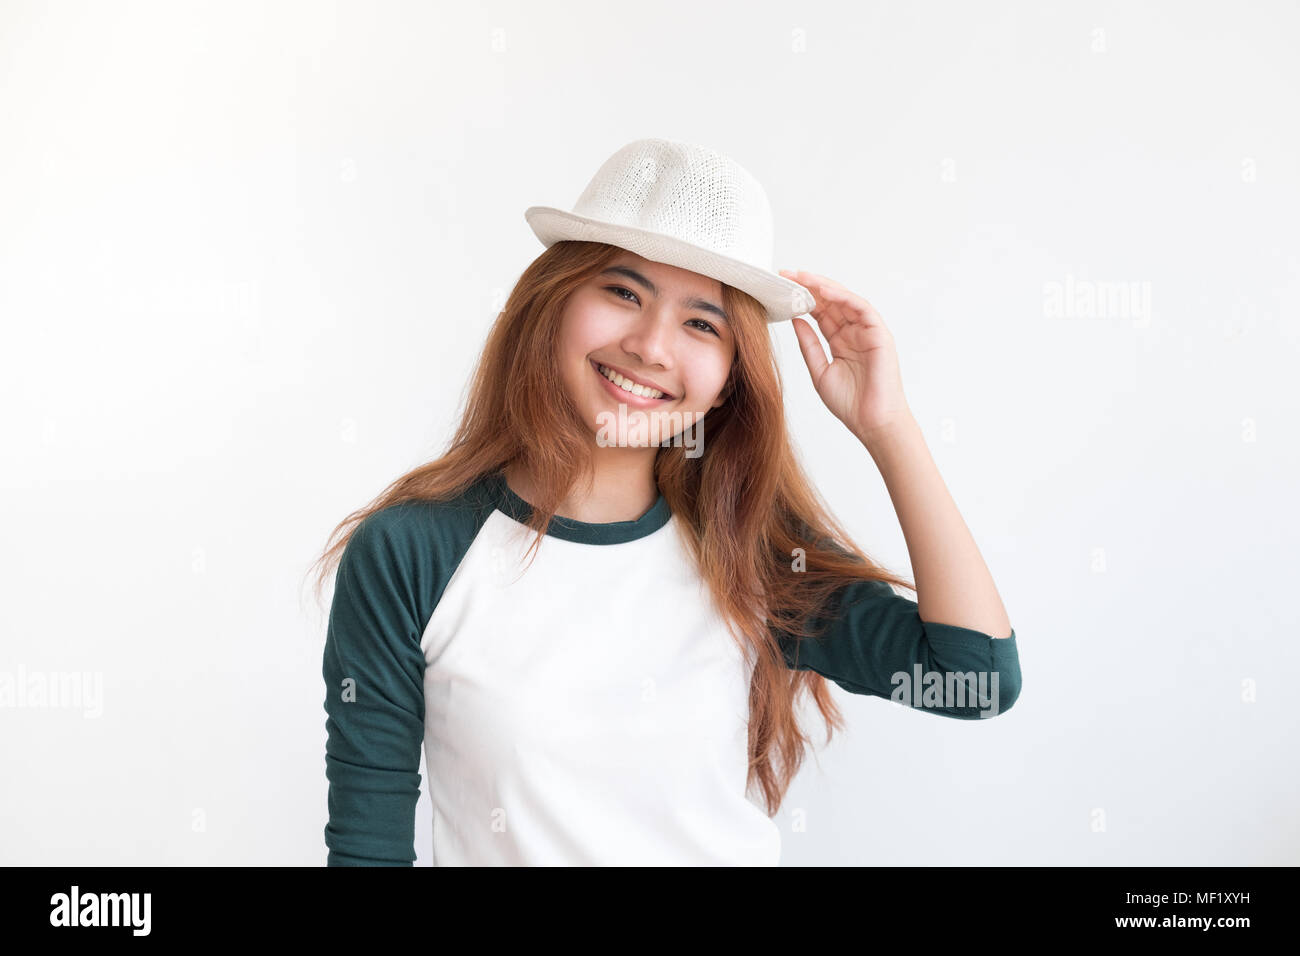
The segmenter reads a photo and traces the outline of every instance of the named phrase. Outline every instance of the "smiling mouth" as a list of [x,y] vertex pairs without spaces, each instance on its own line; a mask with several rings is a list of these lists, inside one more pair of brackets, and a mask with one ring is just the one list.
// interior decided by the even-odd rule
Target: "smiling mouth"
[[617,389],[635,397],[650,401],[665,401],[670,400],[675,397],[665,392],[635,383],[611,369],[593,360],[591,364],[597,373]]

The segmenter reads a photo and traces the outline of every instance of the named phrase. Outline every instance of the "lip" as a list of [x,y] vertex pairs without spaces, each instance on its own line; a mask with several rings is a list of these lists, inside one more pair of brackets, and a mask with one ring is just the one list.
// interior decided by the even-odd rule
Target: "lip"
[[[657,406],[673,399],[665,390],[651,383],[646,383],[627,375],[616,367],[590,360],[589,362],[594,372],[609,391],[630,406],[648,408]],[[600,372],[598,365],[604,365],[638,384],[646,385],[665,393],[663,397],[655,399],[637,395],[616,385]]]

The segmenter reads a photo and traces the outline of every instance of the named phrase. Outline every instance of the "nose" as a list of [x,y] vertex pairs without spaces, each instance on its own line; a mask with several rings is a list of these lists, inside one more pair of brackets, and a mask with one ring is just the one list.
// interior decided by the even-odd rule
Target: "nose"
[[655,366],[661,369],[672,369],[671,344],[674,318],[671,308],[667,306],[646,308],[627,330],[620,343],[626,353],[635,356],[644,367]]

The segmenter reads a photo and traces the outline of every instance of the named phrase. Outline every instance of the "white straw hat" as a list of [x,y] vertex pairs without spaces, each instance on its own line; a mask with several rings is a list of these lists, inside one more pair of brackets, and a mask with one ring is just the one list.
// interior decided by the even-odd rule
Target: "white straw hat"
[[524,217],[546,248],[563,239],[599,242],[624,248],[645,258],[708,276],[750,294],[766,308],[769,322],[785,321],[808,312],[816,305],[810,290],[773,272],[773,221],[769,203],[762,185],[736,162],[707,147],[662,139],[641,139],[622,147],[602,165],[570,211],[545,206],[529,206]]

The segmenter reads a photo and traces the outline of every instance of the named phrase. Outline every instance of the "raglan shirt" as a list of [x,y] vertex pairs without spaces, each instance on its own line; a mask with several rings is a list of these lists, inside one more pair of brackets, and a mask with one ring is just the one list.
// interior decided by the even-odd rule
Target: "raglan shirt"
[[[328,865],[411,866],[422,746],[433,813],[433,865],[776,865],[780,855],[780,829],[748,791],[748,696],[753,661],[734,642],[699,576],[663,495],[637,520],[596,524],[554,517],[531,565],[526,565],[531,507],[494,471],[451,501],[396,503],[370,515],[356,528],[340,559],[324,648]],[[1013,706],[1021,681],[1016,639],[919,619],[917,605],[882,582],[855,581],[836,590],[817,622],[827,627],[815,640],[776,634],[788,668],[817,672],[851,693],[899,700],[900,687],[916,689],[907,702],[925,712],[962,719],[990,716]],[[922,692],[952,674],[966,675],[971,694],[964,697]]]

